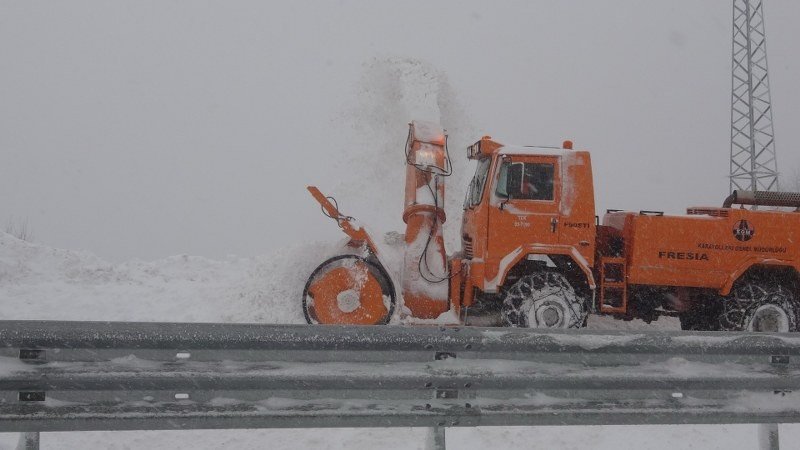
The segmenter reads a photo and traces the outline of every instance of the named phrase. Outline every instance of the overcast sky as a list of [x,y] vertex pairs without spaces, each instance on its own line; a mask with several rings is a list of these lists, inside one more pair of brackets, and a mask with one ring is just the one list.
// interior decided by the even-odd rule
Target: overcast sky
[[[0,0],[0,225],[27,218],[38,242],[60,247],[88,250],[108,259],[155,258],[184,253],[208,256],[264,254],[290,242],[337,238],[335,227],[324,219],[303,187],[310,183],[336,188],[360,174],[341,162],[349,144],[368,149],[376,133],[358,132],[374,61],[397,58],[422,61],[450,83],[449,97],[460,106],[459,123],[444,125],[467,136],[453,136],[453,158],[464,159],[461,145],[487,133],[506,143],[555,145],[568,137],[593,153],[598,208],[657,209],[680,213],[687,205],[719,205],[728,192],[730,98],[731,0],[610,1],[328,1],[113,1],[27,2]],[[800,168],[795,142],[800,141],[800,27],[800,1],[766,0],[767,30],[779,169],[788,175]],[[378,211],[360,209],[351,198],[348,207],[368,223]],[[386,199],[393,223],[399,221],[401,198]],[[407,118],[398,117],[397,153],[401,155]],[[402,159],[389,171],[403,172]]]

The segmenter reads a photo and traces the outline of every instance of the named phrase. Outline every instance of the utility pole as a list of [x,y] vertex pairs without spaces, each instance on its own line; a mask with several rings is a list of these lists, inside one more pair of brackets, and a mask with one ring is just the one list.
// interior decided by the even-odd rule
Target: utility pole
[[771,103],[763,6],[763,0],[733,0],[732,84],[730,187],[731,193],[735,190],[760,191],[778,191],[779,186]]

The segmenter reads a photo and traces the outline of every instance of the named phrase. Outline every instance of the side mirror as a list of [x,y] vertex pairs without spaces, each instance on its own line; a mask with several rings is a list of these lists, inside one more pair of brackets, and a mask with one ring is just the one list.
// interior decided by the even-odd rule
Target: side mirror
[[500,204],[499,208],[501,211],[504,210],[504,207],[506,203],[513,199],[512,195],[508,194],[505,197],[505,198]]

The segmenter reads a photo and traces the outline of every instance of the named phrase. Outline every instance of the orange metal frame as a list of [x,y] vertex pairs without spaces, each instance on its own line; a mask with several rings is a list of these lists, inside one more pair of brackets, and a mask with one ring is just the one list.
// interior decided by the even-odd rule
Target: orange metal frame
[[352,219],[341,214],[334,204],[315,186],[308,186],[307,189],[315,199],[321,206],[327,215],[335,219],[343,232],[351,238],[350,244],[354,247],[358,247],[365,245],[375,254],[377,254],[377,248],[368,233],[361,227],[355,228],[351,222]]

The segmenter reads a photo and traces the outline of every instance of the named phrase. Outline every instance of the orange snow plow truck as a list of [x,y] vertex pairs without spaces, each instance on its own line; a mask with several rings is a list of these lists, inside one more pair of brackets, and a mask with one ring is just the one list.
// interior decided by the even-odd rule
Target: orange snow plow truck
[[[590,153],[573,150],[569,140],[560,148],[503,145],[486,136],[467,148],[467,157],[478,162],[464,204],[461,232],[462,250],[447,256],[441,228],[447,217],[443,208],[446,178],[451,172],[446,134],[438,124],[412,121],[405,150],[407,166],[404,217],[406,226],[401,267],[388,267],[384,241],[378,241],[352,218],[341,215],[333,199],[325,196],[314,186],[308,188],[327,216],[334,218],[349,238],[341,254],[324,262],[311,274],[303,293],[303,307],[307,322],[326,324],[387,324],[396,310],[407,319],[438,319],[433,322],[551,328],[581,328],[591,313],[650,322],[663,315],[679,317],[683,329],[700,330],[798,331],[800,305],[800,193],[735,191],[720,207],[692,207],[683,215],[668,215],[654,211],[608,211],[601,221],[596,217]],[[398,288],[402,302],[397,309]]]

